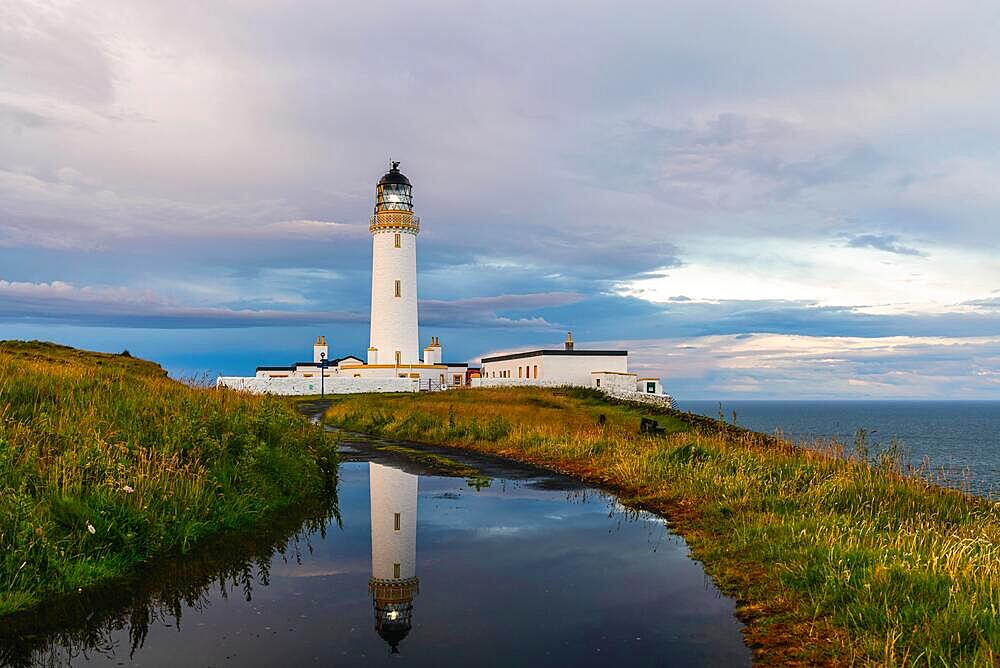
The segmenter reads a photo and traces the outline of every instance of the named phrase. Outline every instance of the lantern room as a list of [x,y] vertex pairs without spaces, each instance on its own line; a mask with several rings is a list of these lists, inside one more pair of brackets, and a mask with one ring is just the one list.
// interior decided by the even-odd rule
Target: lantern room
[[395,211],[412,212],[412,186],[408,178],[398,170],[399,161],[392,161],[390,170],[377,183],[377,194],[375,210],[375,214],[385,211]]

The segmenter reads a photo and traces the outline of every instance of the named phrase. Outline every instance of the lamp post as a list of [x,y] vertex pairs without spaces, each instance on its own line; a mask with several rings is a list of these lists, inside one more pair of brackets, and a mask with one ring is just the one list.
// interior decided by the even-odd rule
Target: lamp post
[[321,376],[321,397],[325,397],[325,371],[328,365],[328,361],[326,358],[326,353],[321,351],[320,355],[321,361],[320,360]]

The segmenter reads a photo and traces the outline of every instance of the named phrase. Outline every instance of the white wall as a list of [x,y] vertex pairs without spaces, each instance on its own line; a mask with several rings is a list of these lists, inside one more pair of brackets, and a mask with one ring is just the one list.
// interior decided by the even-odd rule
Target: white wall
[[662,385],[659,379],[647,378],[637,379],[636,386],[636,390],[643,393],[649,393],[647,389],[647,383],[654,383],[654,390],[652,394],[662,394]]
[[[498,381],[503,371],[509,372],[509,380],[518,380],[518,369],[521,368],[521,380],[529,380],[524,374],[526,366],[531,373],[530,384],[592,386],[592,372],[601,371],[628,373],[628,355],[613,356],[609,355],[592,356],[588,355],[536,355],[512,360],[482,363],[482,374],[484,379],[494,380],[494,371]],[[538,366],[538,383],[535,383],[534,366]]]
[[[639,402],[662,407],[673,408],[673,398],[666,394],[650,394],[639,392],[634,389],[607,389],[602,386],[599,390],[609,397]],[[553,381],[529,381],[513,379],[472,378],[470,386],[474,388],[507,387],[518,386],[567,387],[567,383],[560,383]]]
[[637,386],[637,379],[636,374],[626,373],[596,372],[592,374],[592,385],[606,391],[635,391]]
[[548,381],[540,379],[538,381],[513,378],[514,379],[494,378],[489,378],[481,377],[479,378],[473,378],[471,382],[471,387],[501,387],[524,386],[549,387],[566,387],[567,383],[556,381]]
[[[481,366],[481,372],[484,379],[492,379],[500,380],[503,372],[508,372],[509,378],[504,380],[525,381],[529,379],[523,374],[526,366],[531,372],[530,380],[534,381],[534,366],[538,365],[538,381],[545,380],[545,355],[536,355],[517,359],[495,362],[483,362]],[[521,369],[522,375],[519,380],[518,369]]]
[[[396,350],[400,351],[402,363],[419,363],[417,292],[416,259],[416,232],[399,229],[377,229],[372,235],[373,249],[370,345],[378,349],[378,364],[394,364]],[[401,280],[401,297],[395,297],[395,280]],[[400,233],[401,247],[395,248],[395,233]]]
[[[255,377],[218,377],[216,387],[226,387],[236,390],[259,394],[267,393],[281,395],[306,395],[319,394],[321,390],[320,377],[307,378],[291,376],[285,378]],[[379,378],[359,378],[336,376],[324,378],[323,389],[327,394],[342,394],[384,392],[417,392],[420,386],[417,379],[385,377]]]
[[[416,529],[418,477],[390,467],[369,462],[372,554],[372,577],[381,580],[395,580],[394,563],[400,563],[400,580],[415,577]],[[400,529],[395,531],[394,514],[400,513]]]

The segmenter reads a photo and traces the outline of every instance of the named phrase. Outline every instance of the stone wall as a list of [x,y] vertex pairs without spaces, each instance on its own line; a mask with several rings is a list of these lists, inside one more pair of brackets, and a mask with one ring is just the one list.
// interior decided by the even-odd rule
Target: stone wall
[[592,372],[592,387],[608,392],[622,391],[627,392],[633,392],[637,390],[637,376],[633,373],[623,373],[603,372]]
[[[276,378],[242,377],[219,377],[215,386],[258,394],[265,393],[283,395],[311,395],[320,393],[321,387],[319,378],[289,377]],[[406,378],[356,378],[332,377],[326,379],[322,389],[328,394],[344,394],[386,392],[417,392],[419,388],[419,380]]]
[[550,387],[585,386],[568,384],[564,381],[540,379],[496,378],[471,378],[471,387],[508,387],[525,386]]
[[[664,408],[674,408],[674,403],[672,397],[666,394],[652,394],[631,390],[601,387],[597,389],[610,398],[627,401],[634,401]],[[591,387],[587,385],[577,385],[554,381],[499,378],[472,378],[471,387],[505,387],[528,386],[557,387]]]
[[603,390],[604,394],[611,398],[627,401],[633,401],[647,404],[663,408],[674,408],[674,402],[671,396],[666,394],[653,394],[634,391],[612,390]]

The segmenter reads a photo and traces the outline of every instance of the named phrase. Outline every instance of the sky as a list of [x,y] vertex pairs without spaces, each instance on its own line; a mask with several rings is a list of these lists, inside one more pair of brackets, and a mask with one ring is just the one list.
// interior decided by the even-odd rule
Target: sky
[[393,158],[414,184],[415,210],[423,222],[418,244],[421,342],[438,335],[448,361],[472,361],[494,352],[559,345],[571,329],[579,348],[626,347],[634,371],[664,378],[664,390],[681,399],[859,398],[1000,399],[1000,58],[1000,14],[990,2],[712,2],[419,2],[189,2],[5,2],[0,5],[0,338],[38,339],[155,359],[177,377],[251,374],[257,365],[309,360],[314,337],[325,334],[336,357],[367,349],[371,251],[367,227],[377,181]]

